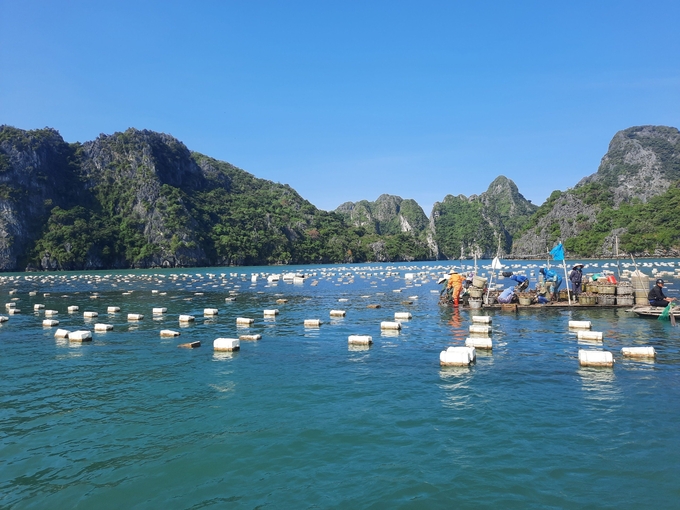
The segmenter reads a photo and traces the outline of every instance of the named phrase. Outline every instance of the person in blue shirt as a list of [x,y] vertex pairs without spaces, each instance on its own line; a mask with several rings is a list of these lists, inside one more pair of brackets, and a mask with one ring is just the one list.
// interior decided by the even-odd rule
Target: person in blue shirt
[[524,291],[529,285],[529,280],[526,276],[513,274],[509,278],[517,282],[517,291],[520,292]]
[[547,283],[552,283],[552,300],[557,301],[559,289],[561,285],[563,280],[556,271],[542,267],[539,271],[543,276],[547,285]]
[[512,302],[515,296],[514,295],[514,288],[512,287],[508,287],[499,295],[497,299],[499,303],[504,304],[508,304]]

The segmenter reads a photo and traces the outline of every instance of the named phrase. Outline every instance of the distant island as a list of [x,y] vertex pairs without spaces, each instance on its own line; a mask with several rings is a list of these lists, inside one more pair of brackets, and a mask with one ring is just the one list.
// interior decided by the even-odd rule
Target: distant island
[[374,201],[346,202],[331,212],[319,210],[289,186],[260,179],[232,165],[189,150],[184,144],[167,134],[131,129],[84,143],[66,143],[55,129],[24,130],[0,125],[0,271],[104,269],[326,263],[388,262],[503,256],[540,259],[557,241],[562,241],[570,257],[607,257],[613,255],[617,238],[620,251],[642,256],[678,256],[680,252],[680,133],[677,128],[658,126],[633,127],[616,133],[596,173],[584,178],[567,191],[554,191],[540,208],[524,198],[513,181],[500,175],[481,196],[448,195],[434,205],[429,218],[414,200],[383,194]]

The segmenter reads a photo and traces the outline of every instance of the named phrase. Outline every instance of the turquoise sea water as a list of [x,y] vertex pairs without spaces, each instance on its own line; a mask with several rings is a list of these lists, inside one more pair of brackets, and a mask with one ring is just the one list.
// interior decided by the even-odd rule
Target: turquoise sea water
[[[0,326],[0,508],[630,508],[676,508],[680,499],[680,329],[656,320],[641,319],[622,309],[539,309],[510,314],[497,311],[480,311],[493,317],[494,353],[478,352],[477,363],[469,368],[439,368],[439,352],[450,345],[464,345],[471,313],[438,306],[436,278],[446,264],[424,263],[330,267],[240,268],[8,275],[0,283],[0,293],[8,303],[15,296],[22,312]],[[114,324],[114,331],[93,334],[93,342],[80,345],[53,338],[55,328],[42,328],[44,313],[32,311],[36,302],[59,312],[60,329],[92,329],[95,322]],[[615,353],[614,369],[581,369],[578,364],[578,348],[604,348]],[[588,320],[606,336],[602,345],[580,345],[567,326],[569,320]],[[274,287],[261,277],[253,285],[249,275],[264,271],[315,274],[298,286],[281,281]],[[239,353],[213,353],[213,339],[260,332],[260,342],[242,342]],[[621,346],[653,345],[659,353],[655,363],[622,359]],[[381,333],[379,325],[400,310],[414,315],[395,336]],[[350,349],[346,341],[349,334],[371,334],[375,343],[368,349]],[[178,314],[193,314],[197,320],[187,327],[178,327]],[[310,317],[324,320],[320,329],[305,329],[302,322]],[[252,328],[236,328],[235,317],[254,317]],[[159,338],[160,329],[180,330],[180,338]],[[201,340],[200,349],[178,349],[178,343]],[[262,310],[279,308],[275,321],[263,319]],[[330,319],[330,309],[345,309],[346,318]],[[153,317],[150,309],[161,306],[169,308],[163,317]],[[127,322],[127,313],[144,313],[142,322]],[[202,317],[205,307],[219,308],[218,317]],[[98,319],[83,319],[86,309],[99,312]],[[107,315],[107,306],[121,306],[120,314]],[[79,305],[79,313],[67,314],[68,305]]]

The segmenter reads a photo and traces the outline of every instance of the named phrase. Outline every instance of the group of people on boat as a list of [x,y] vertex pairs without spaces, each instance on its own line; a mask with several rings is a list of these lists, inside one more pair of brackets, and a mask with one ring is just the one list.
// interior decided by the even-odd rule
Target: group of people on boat
[[[539,281],[536,287],[536,295],[533,301],[541,304],[545,304],[551,301],[557,301],[560,288],[564,280],[555,269],[542,266],[539,270]],[[447,283],[441,294],[441,301],[453,304],[454,307],[458,307],[465,292],[472,284],[474,273],[462,274],[451,268],[448,278],[441,278],[439,283]],[[503,277],[513,280],[516,284],[505,289],[495,298],[501,305],[518,301],[518,294],[527,290],[529,286],[529,277],[508,271],[502,273]],[[665,307],[677,299],[668,297],[663,293],[664,283],[663,279],[657,279],[654,286],[648,293],[649,306]],[[576,300],[582,292],[584,277],[583,272],[584,264],[574,264],[568,276],[571,283],[572,294]],[[595,274],[588,277],[597,280],[601,278],[607,279],[611,283],[616,284],[616,278],[612,275]]]
[[[558,271],[548,267],[540,267],[539,272],[539,279],[535,292],[534,302],[541,304],[546,304],[552,301],[557,301],[563,280]],[[447,283],[440,293],[442,302],[452,303],[454,307],[458,307],[462,297],[466,294],[465,292],[472,284],[474,273],[462,274],[451,268],[448,278],[441,278],[439,283]],[[515,274],[510,271],[502,272],[503,277],[513,280],[517,284],[503,290],[496,298],[499,303],[504,304],[512,303],[517,301],[520,293],[527,291],[530,283],[528,277],[520,274]],[[576,299],[581,294],[584,277],[583,272],[584,264],[577,263],[573,266],[568,278],[571,283],[572,293]],[[597,274],[592,276],[594,279],[601,278],[606,278],[614,283],[617,283],[613,275],[607,276]]]

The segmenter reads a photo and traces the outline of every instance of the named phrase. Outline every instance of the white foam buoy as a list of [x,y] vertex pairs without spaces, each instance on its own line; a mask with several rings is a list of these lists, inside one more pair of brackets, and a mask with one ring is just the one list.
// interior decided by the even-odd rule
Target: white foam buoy
[[491,338],[477,338],[471,337],[466,339],[465,344],[468,347],[473,347],[477,349],[486,350],[493,350],[493,344]]
[[488,335],[492,332],[491,326],[478,324],[473,324],[469,326],[469,332],[473,334],[477,334]]
[[621,349],[622,355],[627,357],[648,358],[656,358],[656,352],[654,347],[650,346],[642,346],[638,347],[625,347]]
[[314,328],[319,327],[322,325],[322,321],[319,319],[305,319],[304,322],[304,327],[309,328]]
[[45,308],[45,305],[43,304],[34,304],[34,309],[35,311],[40,310]]
[[68,337],[69,341],[78,342],[92,341],[92,336],[90,331],[86,330],[78,330],[80,331],[69,332]]
[[217,308],[205,308],[204,311],[204,316],[213,316],[218,315],[219,311]]
[[254,319],[250,318],[248,318],[238,317],[236,320],[236,324],[239,325],[250,325],[254,323]]
[[370,345],[373,343],[372,336],[366,335],[349,335],[348,338],[348,344],[353,345]]
[[578,353],[580,366],[601,367],[613,367],[614,361],[612,353],[608,351],[590,350],[580,349]]
[[333,317],[345,317],[346,315],[346,311],[344,310],[330,310],[330,316]]
[[156,307],[152,309],[152,314],[155,315],[161,315],[166,313],[167,312],[167,308],[165,307]]
[[109,324],[101,323],[96,323],[94,326],[94,331],[98,331],[100,332],[105,331],[109,331],[113,329],[113,325]]
[[262,336],[259,334],[250,334],[248,335],[241,335],[239,336],[239,340],[244,341],[256,341],[261,340]]
[[16,307],[16,303],[12,302],[11,303],[7,303],[5,304],[5,308],[8,310]]
[[266,317],[270,317],[275,316],[279,314],[279,310],[277,309],[266,309],[263,311],[263,315]]
[[72,305],[67,307],[67,311],[70,313],[79,311],[79,306],[75,305]]
[[10,319],[6,316],[0,316],[0,323],[5,322],[6,322]]
[[172,330],[165,329],[160,331],[160,336],[163,337],[173,337],[180,336],[180,332]]
[[603,341],[603,333],[595,331],[577,331],[577,340],[588,340]]
[[401,330],[402,326],[399,322],[389,321],[385,321],[381,322],[380,327],[383,330]]
[[42,321],[42,325],[45,327],[52,327],[60,325],[58,320],[49,319],[45,319]]
[[45,317],[46,316],[51,316],[58,315],[58,311],[54,310],[46,309],[48,310],[44,310]]
[[69,333],[71,333],[67,330],[63,329],[57,329],[54,335],[55,338],[68,338]]
[[446,350],[440,352],[440,366],[468,366],[476,360],[476,352],[474,347],[450,347]]
[[412,314],[408,312],[395,312],[394,315],[394,319],[397,320],[408,320],[412,319]]
[[120,307],[116,306],[108,306],[107,309],[107,313],[115,313],[120,312]]
[[487,325],[492,323],[492,318],[489,316],[472,316],[472,321],[473,323],[482,324],[487,324]]
[[575,321],[570,320],[568,324],[569,329],[591,329],[592,326],[591,321]]
[[236,351],[240,349],[240,340],[232,338],[216,338],[213,343],[213,347],[215,351],[224,351],[229,352]]
[[130,313],[127,315],[127,320],[130,321],[137,321],[145,319],[143,314],[131,313]]
[[86,318],[94,318],[98,317],[98,313],[96,312],[90,311],[86,311],[84,312],[83,313],[83,317]]
[[178,320],[180,323],[184,323],[191,322],[195,320],[195,317],[191,315],[179,315]]

